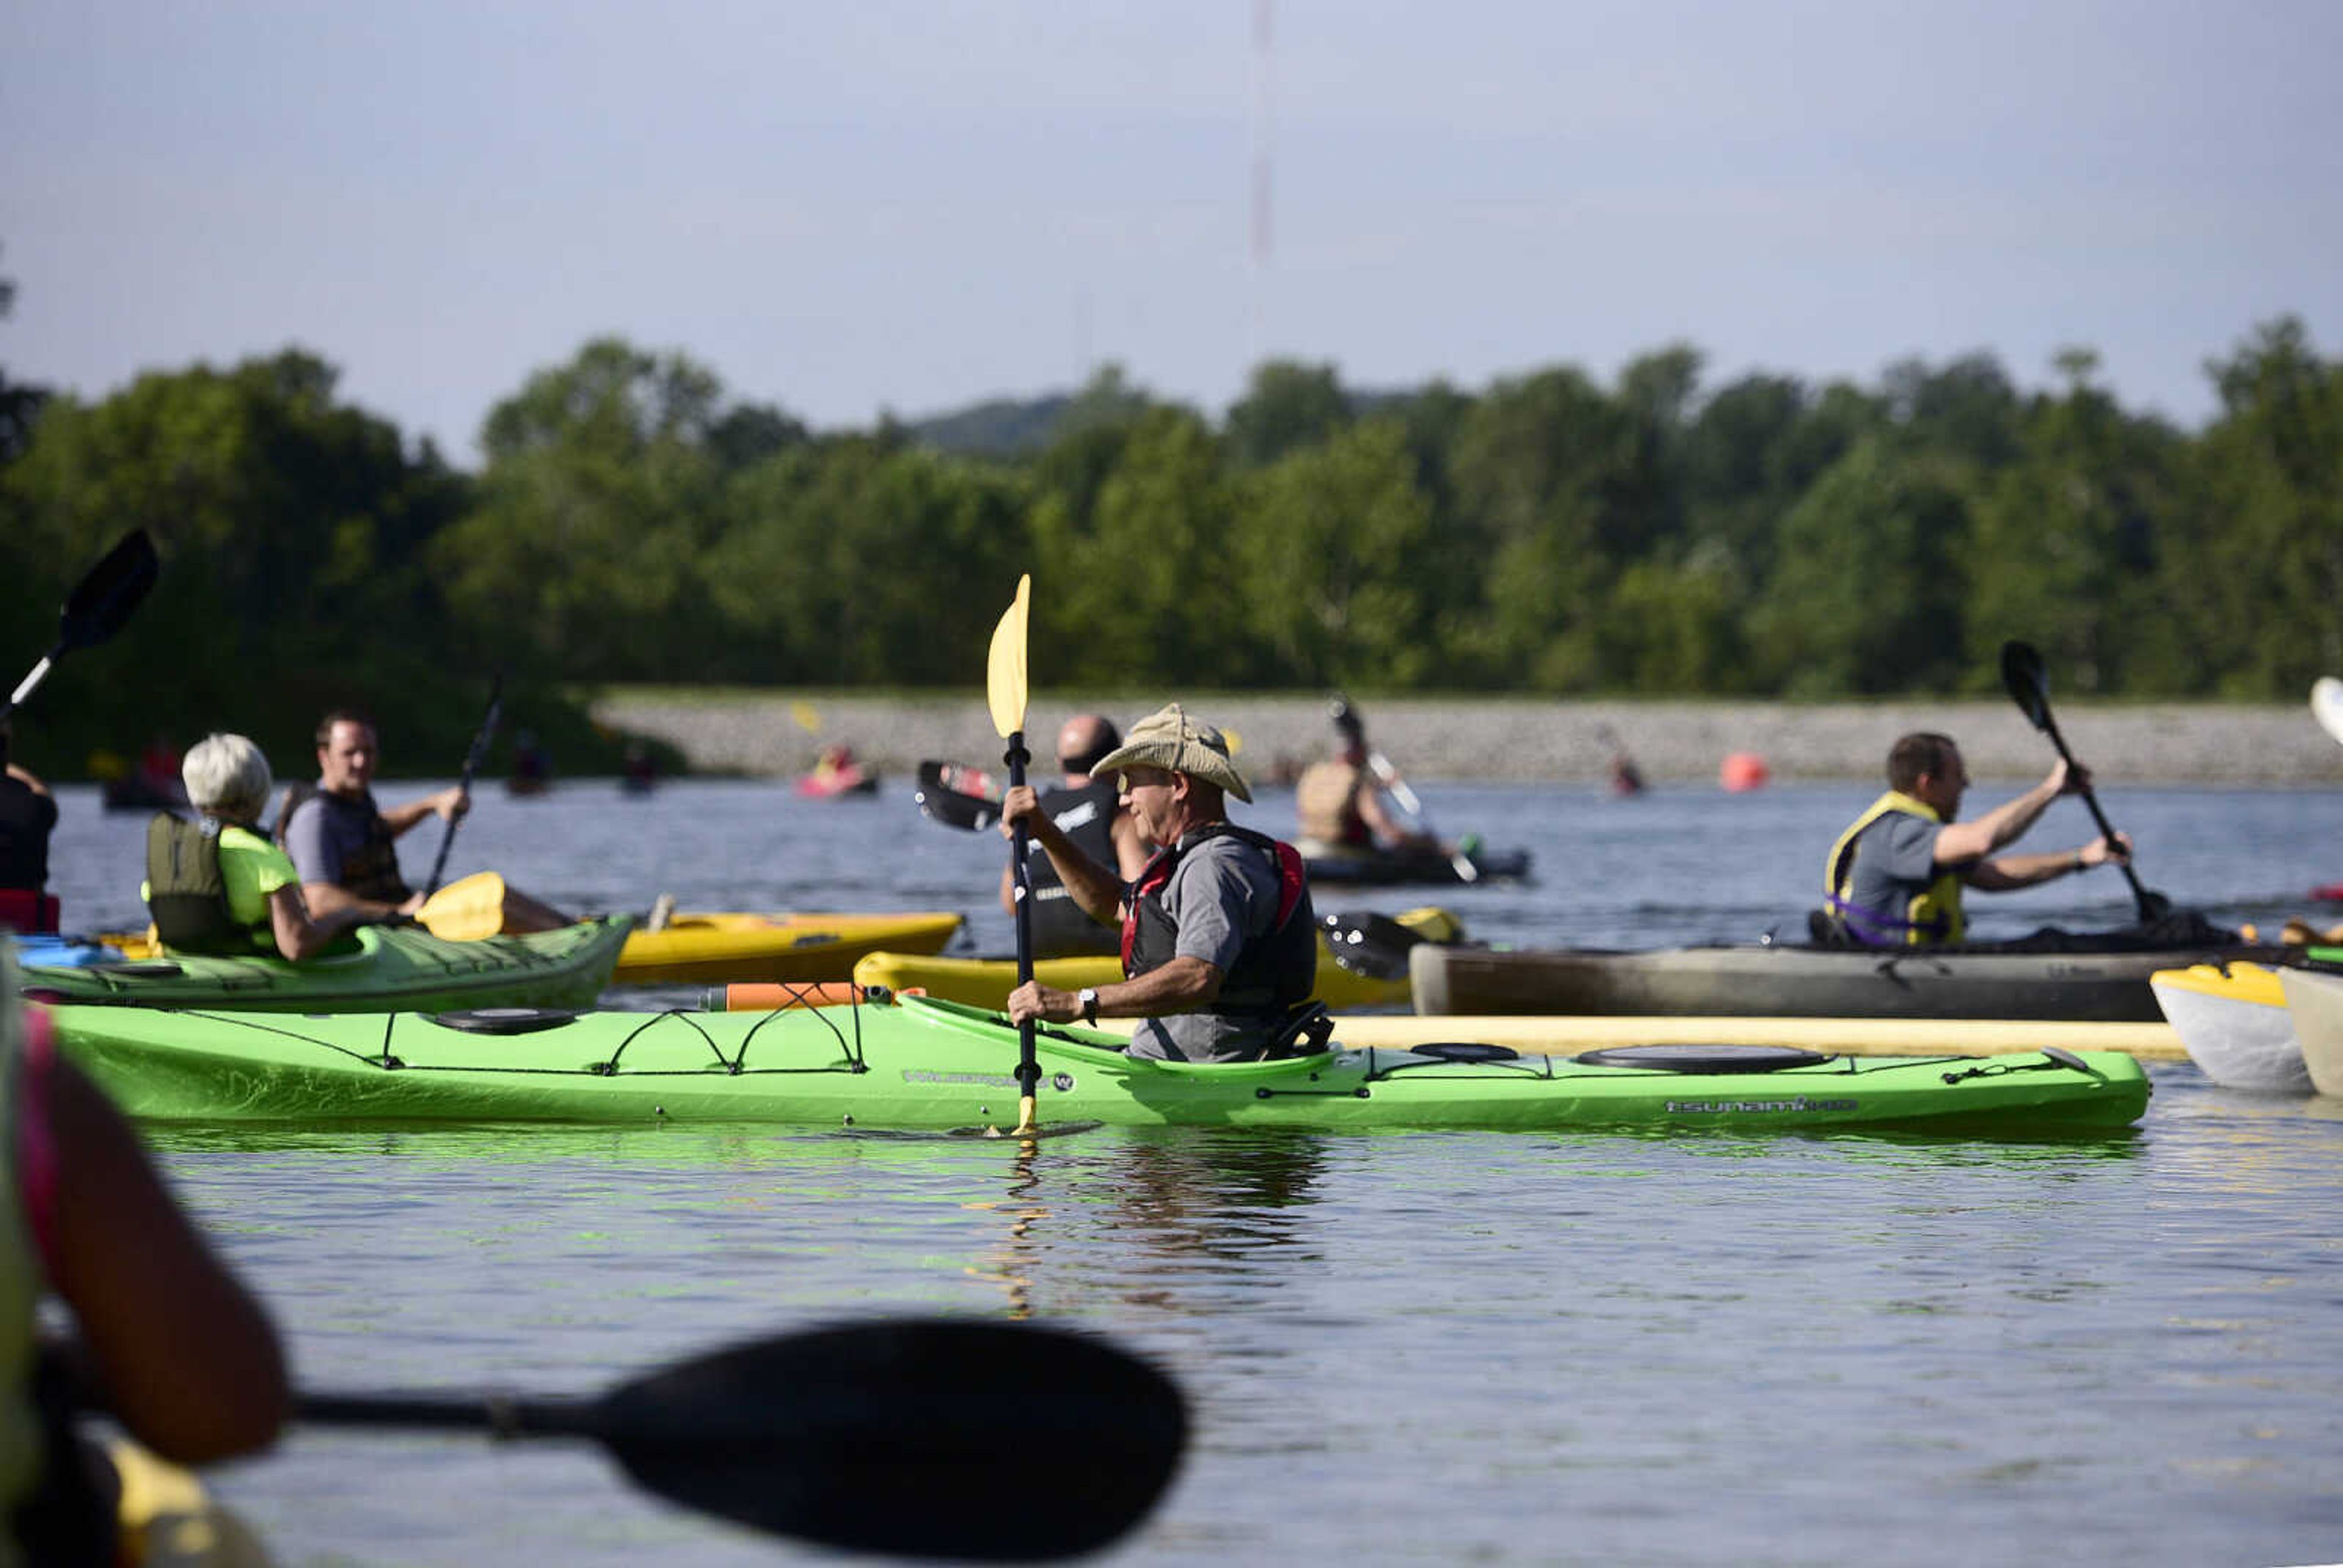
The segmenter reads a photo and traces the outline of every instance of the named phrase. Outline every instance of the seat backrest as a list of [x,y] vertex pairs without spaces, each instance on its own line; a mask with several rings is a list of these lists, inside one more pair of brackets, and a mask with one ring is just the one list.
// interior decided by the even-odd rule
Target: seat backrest
[[1322,1000],[1313,999],[1296,1005],[1272,1034],[1257,1059],[1267,1060],[1317,1054],[1326,1049],[1326,1042],[1331,1037],[1334,1020]]

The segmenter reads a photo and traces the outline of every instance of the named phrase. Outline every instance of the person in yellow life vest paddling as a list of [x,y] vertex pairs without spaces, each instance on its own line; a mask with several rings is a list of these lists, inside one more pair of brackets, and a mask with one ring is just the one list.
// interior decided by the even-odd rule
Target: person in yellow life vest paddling
[[1964,888],[1999,892],[2029,887],[2111,861],[2127,862],[2132,847],[2127,836],[2101,837],[2074,849],[2024,855],[1996,854],[2026,832],[2057,797],[2087,789],[2089,771],[2061,759],[2040,784],[1970,822],[1956,819],[1969,779],[1957,744],[1939,732],[1913,732],[1897,739],[1887,757],[1887,789],[1838,837],[1826,860],[1825,924],[1835,938],[1865,946],[1928,945],[1965,940]]
[[[282,1350],[267,1313],[209,1247],[146,1158],[132,1129],[96,1086],[55,1052],[44,1012],[19,1002],[13,954],[0,942],[0,1563],[106,1563],[131,1560],[116,1554],[116,1472],[106,1452],[75,1432],[68,1381],[103,1389],[113,1416],[143,1445],[180,1465],[209,1462],[268,1447],[287,1418],[292,1402]],[[35,1302],[46,1292],[60,1297],[74,1317],[80,1362],[66,1378],[65,1352],[42,1353],[35,1328]]]

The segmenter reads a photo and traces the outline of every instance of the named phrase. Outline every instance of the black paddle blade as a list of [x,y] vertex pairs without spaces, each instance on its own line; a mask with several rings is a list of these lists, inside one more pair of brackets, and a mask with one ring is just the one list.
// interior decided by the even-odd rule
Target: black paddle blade
[[159,574],[159,561],[150,537],[143,528],[126,536],[75,588],[62,609],[58,646],[60,651],[81,649],[102,642],[114,636],[152,588]]
[[2046,669],[2041,655],[2030,643],[2014,638],[2004,643],[2001,652],[2002,678],[2013,700],[2037,730],[2047,730],[2050,727]]
[[1329,717],[1348,744],[1360,744],[1363,736],[1363,721],[1343,693],[1336,692],[1331,699],[1328,706]]
[[1403,979],[1409,975],[1409,950],[1425,940],[1423,935],[1388,916],[1372,912],[1332,911],[1321,918],[1322,934],[1334,959],[1341,967],[1373,980],[1386,980]]
[[973,831],[989,828],[999,820],[1000,811],[989,775],[956,763],[930,760],[919,764],[915,800],[925,816],[946,826]]
[[1092,1551],[1121,1536],[1147,1514],[1175,1473],[1188,1435],[1185,1400],[1166,1375],[1118,1348],[1076,1332],[1028,1325],[941,1318],[850,1325],[744,1345],[631,1383],[599,1401],[588,1426],[637,1482],[676,1501],[754,1528],[855,1551],[1001,1562],[1054,1559]]

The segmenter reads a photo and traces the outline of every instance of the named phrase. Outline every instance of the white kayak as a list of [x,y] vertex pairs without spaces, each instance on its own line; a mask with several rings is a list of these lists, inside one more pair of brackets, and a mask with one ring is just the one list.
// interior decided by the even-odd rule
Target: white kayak
[[2237,961],[2157,971],[2149,978],[2152,992],[2191,1060],[2217,1084],[2259,1092],[2308,1094],[2313,1087],[2278,970],[2249,962]]

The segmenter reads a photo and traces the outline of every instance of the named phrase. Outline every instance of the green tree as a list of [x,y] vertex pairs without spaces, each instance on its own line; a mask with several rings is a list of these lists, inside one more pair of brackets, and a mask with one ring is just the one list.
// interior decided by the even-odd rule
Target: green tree
[[1554,690],[1600,689],[1620,678],[1602,664],[1597,627],[1608,588],[1624,564],[1648,557],[1661,538],[1667,504],[1643,421],[1574,368],[1500,382],[1474,405],[1459,427],[1452,459],[1455,522],[1443,538],[1455,564],[1483,572],[1482,614],[1453,625],[1447,638],[1462,675],[1471,681]]
[[2231,355],[2207,367],[2221,397],[2222,412],[2189,453],[2173,526],[2158,563],[2157,603],[2169,610],[2155,666],[2159,683],[2185,681],[2230,698],[2298,699],[2316,677],[2343,668],[2343,363],[2321,358],[2301,320],[2288,316],[2259,326]]
[[1078,517],[1061,495],[1045,496],[1032,517],[1035,556],[1050,575],[1036,584],[1035,658],[1048,658],[1051,668],[1080,669],[1101,680],[1227,683],[1240,678],[1251,659],[1252,633],[1242,625],[1233,566],[1225,541],[1233,510],[1215,438],[1201,418],[1188,410],[1156,407],[1133,426],[1087,518]]
[[1242,624],[1261,640],[1260,664],[1245,673],[1272,687],[1422,684],[1439,668],[1414,578],[1431,549],[1431,507],[1414,485],[1414,465],[1402,425],[1381,418],[1342,431],[1322,445],[1293,451],[1240,487],[1232,546]]
[[[45,410],[32,447],[0,472],[23,548],[37,568],[49,616],[68,581],[133,526],[149,528],[165,560],[159,585],[123,638],[60,671],[43,700],[51,714],[72,709],[87,726],[142,738],[146,729],[246,729],[279,752],[307,731],[307,719],[283,719],[284,711],[357,698],[389,709],[420,677],[446,635],[445,619],[418,558],[424,547],[464,506],[468,487],[427,453],[411,457],[397,427],[335,399],[336,371],[312,355],[292,350],[230,368],[149,375],[96,405],[59,397]],[[123,680],[119,660],[142,657],[168,681]]]
[[2067,382],[2064,397],[2040,398],[2024,423],[2019,459],[1985,477],[1975,514],[1971,564],[1969,685],[1989,690],[1997,681],[1996,651],[2006,638],[2023,638],[2038,645],[2058,670],[2061,684],[2085,695],[2119,689],[2139,618],[2153,612],[2154,546],[2161,516],[2168,509],[2174,444],[2170,433],[2156,421],[2127,417],[2108,395],[2090,383],[2097,357],[2087,349],[2068,349],[2056,361]]
[[1028,492],[1021,479],[997,468],[861,437],[846,437],[796,448],[736,478],[726,505],[732,522],[706,560],[710,621],[704,668],[755,683],[965,685],[979,676],[990,632],[1030,558],[1023,524]]
[[1935,453],[1911,451],[1900,443],[1875,437],[1863,442],[1822,477],[1783,521],[1775,578],[1750,615],[1751,643],[1771,688],[1791,697],[1955,690],[1963,677],[1965,576],[1969,504],[1962,466]]
[[719,378],[681,356],[647,354],[613,338],[590,343],[569,364],[533,375],[519,394],[491,409],[481,439],[488,457],[476,510],[437,541],[431,557],[452,605],[503,663],[577,680],[689,677],[703,647],[701,558],[719,532],[724,464],[712,440],[723,417]]
[[1352,421],[1352,411],[1332,365],[1312,365],[1273,359],[1255,367],[1245,396],[1230,407],[1224,429],[1232,460],[1242,469],[1263,467],[1292,452],[1322,445]]

